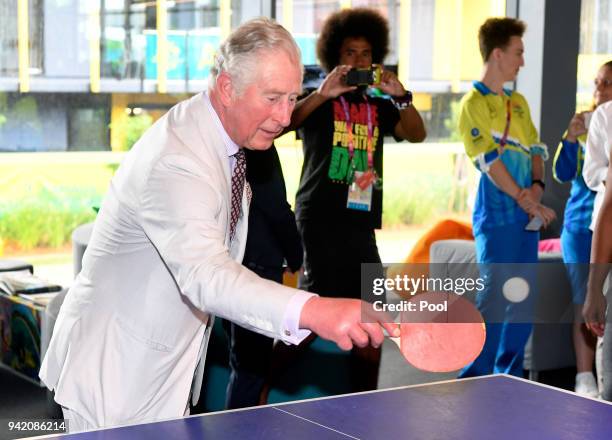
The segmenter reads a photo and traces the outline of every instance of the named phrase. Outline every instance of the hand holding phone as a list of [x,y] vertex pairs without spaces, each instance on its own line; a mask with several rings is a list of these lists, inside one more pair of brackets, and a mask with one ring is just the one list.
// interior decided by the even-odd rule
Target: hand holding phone
[[362,86],[377,85],[381,82],[382,68],[380,65],[375,64],[368,68],[353,68],[346,73],[345,81],[347,86]]
[[540,217],[536,216],[534,216],[528,223],[525,228],[525,230],[530,231],[539,231],[543,225],[543,221]]

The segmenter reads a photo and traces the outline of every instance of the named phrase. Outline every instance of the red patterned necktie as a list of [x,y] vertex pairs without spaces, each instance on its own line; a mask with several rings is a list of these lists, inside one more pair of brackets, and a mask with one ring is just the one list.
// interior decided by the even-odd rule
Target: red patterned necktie
[[231,181],[231,202],[230,225],[230,241],[233,241],[237,223],[241,215],[242,196],[245,184],[246,170],[246,161],[244,149],[240,149],[234,156],[236,160]]

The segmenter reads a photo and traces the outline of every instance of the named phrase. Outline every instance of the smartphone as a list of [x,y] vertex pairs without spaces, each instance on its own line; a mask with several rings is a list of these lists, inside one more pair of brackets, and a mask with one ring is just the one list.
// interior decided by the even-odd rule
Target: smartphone
[[363,69],[352,68],[346,75],[345,80],[347,85],[352,86],[361,86],[376,85],[380,83],[381,78],[382,68],[378,65],[373,65],[369,68]]
[[527,225],[526,224],[525,230],[530,231],[539,231],[543,225],[543,221],[540,217],[536,216],[531,219]]

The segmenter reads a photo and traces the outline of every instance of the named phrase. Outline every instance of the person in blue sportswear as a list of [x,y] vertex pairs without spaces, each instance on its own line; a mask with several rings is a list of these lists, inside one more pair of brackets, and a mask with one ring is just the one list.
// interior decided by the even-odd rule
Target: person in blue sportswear
[[[582,175],[588,126],[592,115],[592,110],[575,114],[572,118],[556,152],[553,166],[554,178],[560,182],[571,182],[571,192],[566,204],[563,228],[561,236],[562,252],[572,286],[572,296],[575,307],[573,331],[573,339],[576,358],[577,373],[575,383],[575,392],[591,397],[598,397],[598,387],[592,370],[595,354],[595,339],[582,322],[582,306],[584,302],[587,288],[588,266],[590,259],[592,236],[591,226],[595,194],[586,184]],[[603,103],[612,100],[612,60],[600,66],[595,79],[595,89],[593,95],[593,110]]]
[[[459,129],[468,155],[481,174],[473,215],[473,228],[476,246],[476,255],[486,287],[477,297],[477,305],[486,322],[487,337],[483,350],[476,360],[461,371],[460,378],[495,373],[504,373],[522,376],[524,346],[532,328],[530,321],[535,287],[530,272],[529,263],[537,263],[539,232],[525,229],[537,229],[532,221],[539,221],[544,227],[555,218],[554,212],[540,203],[544,188],[544,162],[547,158],[547,147],[541,143],[531,118],[528,104],[521,94],[503,87],[504,83],[515,80],[520,68],[524,65],[522,36],[525,30],[525,23],[512,18],[489,18],[479,29],[479,44],[484,63],[482,75],[479,81],[475,81],[473,89],[463,97],[460,108]],[[514,297],[512,292],[508,293],[508,279],[517,277],[527,281],[527,297],[523,299]]]

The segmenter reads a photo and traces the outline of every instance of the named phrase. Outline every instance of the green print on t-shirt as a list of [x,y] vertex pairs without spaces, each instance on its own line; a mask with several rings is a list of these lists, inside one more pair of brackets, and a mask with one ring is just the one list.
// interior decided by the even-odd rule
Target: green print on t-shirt
[[[349,155],[347,147],[337,146],[333,146],[332,151],[330,164],[328,172],[328,177],[335,182],[349,184],[349,178],[352,174],[352,172],[349,173]],[[357,171],[367,171],[367,150],[355,150],[353,159],[356,172]]]
[[[331,180],[337,183],[349,184],[352,176],[352,172],[349,167],[349,154],[348,150],[349,138],[346,122],[336,120],[334,123],[334,131],[332,140],[333,144],[328,176]],[[352,126],[353,132],[353,143],[355,148],[354,155],[354,163],[356,171],[367,171],[367,149],[368,127],[364,124],[355,124]],[[379,137],[379,127],[374,125],[373,130],[372,142],[374,150]]]

